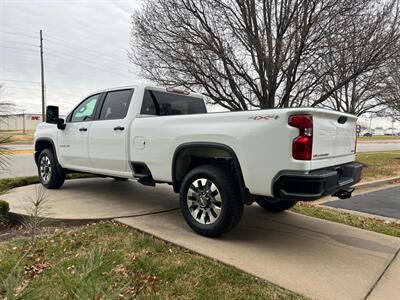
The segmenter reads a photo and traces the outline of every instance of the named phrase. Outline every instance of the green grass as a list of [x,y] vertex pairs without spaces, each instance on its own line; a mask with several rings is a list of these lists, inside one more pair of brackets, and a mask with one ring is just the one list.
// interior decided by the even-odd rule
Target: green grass
[[[102,222],[81,227],[57,229],[54,233],[39,238],[36,248],[23,260],[19,270],[22,275],[17,285],[20,299],[161,299],[306,299],[301,296],[247,274],[239,270],[193,253],[122,225],[108,222]],[[23,238],[0,245],[0,277],[5,278],[28,245],[28,240]],[[5,295],[4,288],[0,293],[0,298]]]
[[357,137],[357,140],[360,141],[373,141],[378,140],[376,141],[383,140],[399,140],[400,142],[400,136],[393,136],[377,135],[379,136],[375,136],[367,137],[363,136]]
[[[27,185],[39,183],[40,182],[38,176],[32,176],[28,177],[20,177],[10,178],[0,179],[0,194],[6,192],[11,189],[14,188]],[[67,179],[88,178],[94,177],[95,175],[83,173],[72,173],[67,175]]]
[[24,134],[22,130],[18,131],[0,131],[0,137],[4,138],[8,138],[7,144],[33,144],[34,136],[34,131],[30,130],[26,130]]
[[335,210],[327,208],[324,208],[307,203],[301,202],[294,206],[291,210],[297,213],[330,221],[344,224],[363,229],[380,233],[397,237],[400,237],[400,223],[386,221],[378,219],[365,217]]
[[393,176],[400,175],[400,151],[393,151],[389,152],[370,152],[358,153],[356,157],[357,161],[359,161],[367,166],[363,169],[363,180],[370,180]]

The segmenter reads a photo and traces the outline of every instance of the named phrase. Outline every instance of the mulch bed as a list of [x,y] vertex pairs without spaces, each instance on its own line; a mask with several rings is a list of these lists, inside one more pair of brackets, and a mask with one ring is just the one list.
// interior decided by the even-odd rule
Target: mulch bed
[[13,238],[22,236],[26,235],[26,232],[21,225],[19,225],[11,223],[6,223],[0,222],[0,242],[4,242],[13,239]]

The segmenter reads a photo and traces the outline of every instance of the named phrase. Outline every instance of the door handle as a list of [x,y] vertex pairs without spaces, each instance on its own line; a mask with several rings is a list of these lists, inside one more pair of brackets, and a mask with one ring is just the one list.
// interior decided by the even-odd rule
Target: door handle
[[116,132],[118,130],[123,131],[125,128],[121,126],[118,126],[113,128]]
[[82,132],[84,131],[88,131],[86,130],[88,129],[83,127],[78,130]]

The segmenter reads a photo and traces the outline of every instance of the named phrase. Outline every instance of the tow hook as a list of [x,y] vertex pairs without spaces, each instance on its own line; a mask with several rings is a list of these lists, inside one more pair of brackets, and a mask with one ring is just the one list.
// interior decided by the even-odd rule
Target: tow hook
[[340,190],[332,195],[333,196],[338,197],[340,199],[346,199],[351,197],[352,195],[353,190],[354,192],[354,188],[347,188],[349,189],[344,189]]

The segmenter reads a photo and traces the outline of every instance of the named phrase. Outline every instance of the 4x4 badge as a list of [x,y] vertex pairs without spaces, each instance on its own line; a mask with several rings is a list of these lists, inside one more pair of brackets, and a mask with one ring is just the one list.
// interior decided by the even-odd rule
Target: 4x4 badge
[[258,120],[264,120],[277,119],[280,117],[277,115],[259,115],[255,116],[252,116],[247,119]]

